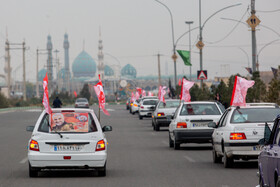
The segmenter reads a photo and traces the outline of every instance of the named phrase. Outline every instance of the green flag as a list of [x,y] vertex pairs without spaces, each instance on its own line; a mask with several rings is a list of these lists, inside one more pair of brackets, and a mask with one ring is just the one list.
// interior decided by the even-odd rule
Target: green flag
[[185,65],[188,66],[192,66],[192,64],[190,62],[190,52],[188,51],[181,50],[177,50],[178,54],[180,55],[183,60]]

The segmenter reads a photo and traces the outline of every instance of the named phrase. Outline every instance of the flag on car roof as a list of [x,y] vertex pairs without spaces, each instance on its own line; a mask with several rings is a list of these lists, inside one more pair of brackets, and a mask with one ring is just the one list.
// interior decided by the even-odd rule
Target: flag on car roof
[[190,89],[194,84],[194,82],[189,81],[184,78],[182,78],[182,84],[181,89],[180,100],[182,100],[186,102],[190,102],[191,100],[191,96],[189,91]]
[[153,96],[153,94],[150,90],[148,93],[148,96]]
[[48,86],[48,77],[46,72],[46,75],[44,79],[43,80],[43,85],[44,93],[42,102],[47,113],[50,114],[52,113],[51,106],[50,108],[49,101]]
[[146,96],[146,91],[144,90],[142,90],[142,97]]
[[110,115],[108,111],[105,108],[105,96],[102,83],[101,81],[100,74],[99,75],[99,81],[95,86],[94,84],[94,89],[96,94],[98,98],[99,104],[99,108],[103,110],[104,114],[109,115]]
[[159,86],[159,92],[158,96],[159,100],[165,103],[165,99],[164,96],[166,93],[166,89],[165,91],[166,87],[166,86],[161,87],[163,86]]
[[246,97],[248,88],[252,87],[254,85],[255,81],[251,80],[247,80],[243,78],[236,76],[235,79],[234,87],[233,89],[231,101],[230,105],[233,106],[246,106]]

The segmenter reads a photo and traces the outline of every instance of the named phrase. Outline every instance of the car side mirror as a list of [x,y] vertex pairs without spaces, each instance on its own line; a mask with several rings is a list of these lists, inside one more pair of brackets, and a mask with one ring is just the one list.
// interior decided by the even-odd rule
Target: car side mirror
[[265,124],[264,137],[265,138],[260,139],[258,142],[259,145],[268,145],[269,143],[271,133],[271,129],[269,127],[267,123]]
[[210,122],[209,124],[208,122],[208,127],[215,128],[217,128],[217,124],[214,122]]
[[102,129],[103,133],[104,132],[112,131],[112,126],[104,126]]
[[31,132],[33,132],[35,126],[27,126],[26,129],[26,131]]

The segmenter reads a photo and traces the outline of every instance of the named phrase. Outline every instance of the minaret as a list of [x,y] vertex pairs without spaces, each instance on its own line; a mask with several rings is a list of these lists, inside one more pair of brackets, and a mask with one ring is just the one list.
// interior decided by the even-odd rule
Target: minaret
[[53,70],[52,55],[52,49],[53,49],[51,40],[51,36],[49,35],[48,34],[47,41],[47,48],[48,54],[47,65],[47,69],[49,84],[49,93],[52,93],[53,89],[52,91],[53,85]]
[[63,45],[64,49],[64,59],[65,63],[64,68],[65,71],[63,72],[65,73],[63,83],[66,87],[66,90],[69,94],[70,92],[70,77],[69,60],[69,46],[68,35],[66,32],[64,36],[64,41]]
[[98,73],[100,74],[101,80],[104,80],[105,76],[104,78],[104,56],[102,50],[103,50],[103,46],[101,36],[101,31],[99,31],[99,42],[98,49],[99,47],[98,58]]

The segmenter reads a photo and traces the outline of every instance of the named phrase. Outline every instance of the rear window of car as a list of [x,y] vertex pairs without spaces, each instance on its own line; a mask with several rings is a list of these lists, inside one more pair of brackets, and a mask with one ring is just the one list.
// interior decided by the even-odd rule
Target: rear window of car
[[166,101],[166,103],[160,102],[159,107],[160,108],[177,108],[179,106],[180,102],[181,101]]
[[144,100],[143,103],[143,105],[156,105],[158,101],[156,100]]
[[88,102],[88,100],[86,99],[77,99],[76,103],[77,102]]
[[230,123],[258,123],[269,122],[273,122],[279,113],[280,115],[280,109],[278,108],[242,108],[238,109],[235,109],[232,115]]
[[95,132],[97,131],[97,127],[94,119],[90,113],[78,113],[69,112],[65,113],[52,113],[51,115],[45,114],[39,126],[38,131],[41,132],[49,132],[53,133],[53,132],[74,133],[80,133]]
[[216,105],[217,104],[184,104],[182,107],[180,114],[180,115],[184,116],[189,115],[221,115],[221,114]]

